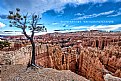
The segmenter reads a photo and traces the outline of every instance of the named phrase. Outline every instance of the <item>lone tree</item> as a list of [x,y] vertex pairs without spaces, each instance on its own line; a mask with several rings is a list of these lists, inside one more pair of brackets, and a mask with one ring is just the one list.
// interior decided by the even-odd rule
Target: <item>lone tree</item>
[[[28,13],[25,15],[20,14],[20,9],[18,8],[17,7],[15,12],[11,11],[9,11],[8,19],[10,19],[10,23],[9,21],[10,25],[10,27],[16,27],[22,29],[22,34],[24,34],[27,39],[31,42],[32,48],[32,53],[31,62],[29,63],[29,67],[32,66],[36,66],[35,61],[35,47],[34,36],[36,32],[46,32],[47,30],[43,24],[40,24],[38,23],[41,18],[40,19],[39,15],[31,14],[33,15],[28,15]],[[26,31],[28,30],[28,28],[30,32],[31,30],[31,35],[28,35]]]

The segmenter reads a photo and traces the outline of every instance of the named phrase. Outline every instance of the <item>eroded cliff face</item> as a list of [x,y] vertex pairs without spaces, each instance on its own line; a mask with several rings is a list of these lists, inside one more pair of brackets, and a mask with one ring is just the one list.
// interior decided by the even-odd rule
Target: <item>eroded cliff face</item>
[[88,78],[93,81],[103,81],[103,73],[104,67],[100,61],[98,57],[98,55],[99,53],[93,49],[89,48],[87,49],[82,49],[81,53],[80,54],[79,63],[79,67],[78,71],[79,73],[77,74],[85,76],[87,78]]
[[[36,63],[45,67],[49,67],[54,68],[60,70],[70,70],[80,75],[84,76],[89,79],[93,81],[104,81],[104,79],[103,75],[107,74],[105,73],[110,73],[115,76],[120,77],[121,77],[121,48],[118,46],[108,46],[103,49],[105,50],[101,50],[95,47],[96,48],[89,47],[81,48],[75,47],[71,48],[73,47],[62,48],[58,45],[42,45],[40,46],[44,48],[43,50],[46,50],[42,53],[38,52],[36,60]],[[40,49],[42,48],[38,48],[36,49]]]
[[105,67],[105,68],[113,73],[114,73],[115,76],[121,77],[121,47],[119,46],[113,46],[111,47],[107,47],[106,50],[103,51],[101,55],[100,59],[102,63]]
[[37,61],[36,59],[37,64],[41,65],[45,67],[49,67],[54,68],[60,70],[70,70],[80,75],[84,76],[89,79],[94,81],[94,80],[98,81],[102,81],[104,80],[103,77],[103,71],[104,67],[100,61],[97,54],[98,54],[98,52],[96,53],[94,50],[85,48],[86,49],[82,49],[80,48],[81,51],[79,55],[76,50],[76,49],[69,48],[65,48],[63,51],[63,49],[61,50],[59,46],[48,46],[48,52],[40,54],[37,55]]
[[[37,54],[36,63],[45,67],[49,67],[54,68],[60,70],[64,69],[62,70],[70,70],[74,72],[75,72],[76,68],[75,66],[77,62],[77,58],[78,54],[77,56],[75,50],[71,50],[71,48],[61,49],[59,45],[43,45],[40,47],[45,47],[45,51],[46,52]],[[68,49],[68,53],[67,51]]]

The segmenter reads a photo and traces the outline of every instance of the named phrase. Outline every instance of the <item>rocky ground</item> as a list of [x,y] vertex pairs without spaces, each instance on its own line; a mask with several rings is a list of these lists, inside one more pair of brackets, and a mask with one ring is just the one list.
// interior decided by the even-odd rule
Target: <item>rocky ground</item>
[[30,68],[26,69],[26,67],[22,65],[15,65],[7,66],[9,65],[4,65],[3,67],[2,65],[1,77],[1,81],[90,81],[86,79],[85,78],[74,73],[69,70],[64,70],[60,71],[50,68],[36,68],[32,69]]

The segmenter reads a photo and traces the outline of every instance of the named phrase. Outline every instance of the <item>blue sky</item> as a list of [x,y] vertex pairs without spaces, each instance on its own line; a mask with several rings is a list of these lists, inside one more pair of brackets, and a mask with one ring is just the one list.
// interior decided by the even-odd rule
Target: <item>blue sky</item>
[[[34,13],[39,14],[42,18],[40,21],[40,23],[44,24],[47,28],[48,29],[48,33],[53,32],[55,31],[53,30],[62,30],[58,32],[64,32],[79,31],[97,29],[97,30],[114,31],[121,31],[121,0],[0,0],[0,35],[5,35],[10,34],[12,35],[17,34],[17,35],[22,33],[18,32],[15,32],[15,31],[21,31],[21,29],[18,29],[14,27],[13,28],[9,27],[9,21],[10,20],[6,19],[6,15],[10,14],[8,12],[8,11],[13,10],[17,9],[15,8],[20,8],[22,13],[25,14],[28,12],[31,14]],[[2,31],[14,31],[14,32],[13,32],[6,33]],[[40,34],[44,34],[42,33],[37,33]],[[28,33],[31,33],[28,31],[27,29]]]

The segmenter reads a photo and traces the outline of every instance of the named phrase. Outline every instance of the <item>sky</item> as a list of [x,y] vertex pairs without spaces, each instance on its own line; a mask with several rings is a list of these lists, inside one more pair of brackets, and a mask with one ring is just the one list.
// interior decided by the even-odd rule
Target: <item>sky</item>
[[[31,14],[35,13],[41,16],[42,19],[38,22],[44,24],[48,31],[46,32],[41,32],[36,34],[38,35],[47,33],[58,32],[66,32],[81,31],[94,30],[113,31],[121,31],[121,0],[0,0],[0,35],[20,35],[22,30],[14,27],[9,27],[9,20],[7,19],[7,15],[8,15],[10,10],[15,11],[16,8],[20,8],[21,9],[21,13],[24,14],[28,13]],[[30,33],[27,29],[27,33],[30,34]],[[10,32],[5,32],[5,31],[9,31]]]

